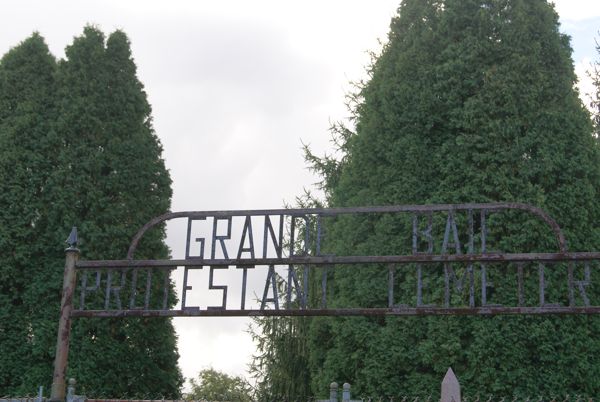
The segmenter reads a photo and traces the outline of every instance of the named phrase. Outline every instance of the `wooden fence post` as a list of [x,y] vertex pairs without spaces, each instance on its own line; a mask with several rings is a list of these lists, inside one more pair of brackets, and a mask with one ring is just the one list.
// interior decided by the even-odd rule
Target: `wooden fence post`
[[77,249],[77,228],[74,226],[67,241],[70,247],[65,250],[66,256],[63,283],[60,318],[59,323],[55,358],[53,379],[50,400],[54,402],[65,402],[65,380],[69,348],[71,325],[71,312],[73,308],[73,301],[76,277],[75,267],[79,257],[79,249]]
[[461,402],[460,389],[460,385],[452,369],[449,368],[442,382],[441,387],[441,402]]

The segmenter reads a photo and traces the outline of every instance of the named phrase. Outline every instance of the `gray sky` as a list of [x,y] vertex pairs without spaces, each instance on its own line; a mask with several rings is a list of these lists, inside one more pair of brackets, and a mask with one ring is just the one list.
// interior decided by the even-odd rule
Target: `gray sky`
[[[164,157],[173,179],[173,211],[194,210],[280,208],[286,202],[290,203],[317,179],[306,170],[301,151],[301,139],[320,154],[329,148],[329,122],[345,119],[344,95],[353,89],[349,82],[364,78],[364,68],[369,62],[367,51],[380,49],[378,39],[385,39],[391,17],[395,14],[399,0],[257,1],[157,1],[139,0],[117,1],[26,1],[5,1],[0,16],[0,54],[4,53],[37,30],[44,36],[52,52],[58,57],[64,57],[64,49],[87,23],[95,24],[107,33],[121,28],[129,35],[140,78],[144,84],[153,108],[154,126],[164,146]],[[179,318],[174,321],[179,335],[180,364],[186,377],[194,377],[200,369],[210,366],[232,374],[244,375],[254,347],[246,331],[248,320],[227,318]],[[582,78],[595,56],[594,41],[600,28],[600,0],[559,0],[555,5],[561,17],[562,31],[571,35],[576,71]],[[168,241],[176,258],[183,254],[184,228],[180,225],[170,225]],[[582,92],[591,92],[590,80],[581,78]]]

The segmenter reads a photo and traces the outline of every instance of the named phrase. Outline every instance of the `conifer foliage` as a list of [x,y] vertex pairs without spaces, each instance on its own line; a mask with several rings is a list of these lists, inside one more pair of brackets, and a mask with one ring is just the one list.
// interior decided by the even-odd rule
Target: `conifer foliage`
[[592,110],[593,123],[596,139],[600,138],[600,44],[597,39],[596,44],[596,50],[598,59],[596,60],[588,74],[591,79],[595,89],[591,95],[591,99],[590,106]]
[[[161,156],[162,148],[151,126],[151,109],[137,75],[128,39],[122,31],[116,31],[107,38],[96,28],[87,26],[66,50],[66,59],[56,62],[39,34],[35,34],[7,53],[0,63],[0,217],[0,301],[0,360],[0,395],[32,394],[39,385],[50,387],[64,264],[64,241],[73,224],[79,227],[83,259],[123,258],[132,235],[148,220],[167,211],[170,205],[171,181]],[[170,319],[129,319],[125,320],[75,319],[73,325],[68,376],[76,378],[79,384],[78,391],[89,396],[158,398],[178,396],[182,378],[177,363],[176,337]],[[139,250],[139,258],[164,258],[168,256],[164,231],[156,230]]]
[[[321,173],[329,207],[342,206],[516,201],[533,204],[548,211],[564,229],[571,251],[600,249],[598,193],[600,189],[600,155],[590,119],[574,88],[575,79],[568,36],[559,33],[558,15],[546,0],[404,0],[391,24],[388,42],[370,69],[370,79],[359,91],[354,111],[355,133],[337,129],[341,159],[319,159],[308,153],[308,160]],[[358,318],[313,320],[308,338],[313,392],[323,394],[331,381],[351,382],[356,395],[435,395],[447,368],[451,366],[466,386],[463,395],[492,395],[509,396],[577,394],[592,396],[600,394],[600,343],[591,335],[600,332],[599,317],[502,317]],[[384,255],[395,252],[389,237],[398,232],[399,223],[383,220],[364,222],[368,229],[360,240],[354,234],[358,221],[347,227],[343,221],[330,228],[328,253],[349,254],[353,250]],[[385,296],[386,278],[373,269],[336,270],[332,305],[386,306]],[[535,222],[505,220],[497,245],[503,251],[546,251],[553,245],[543,236],[535,237]],[[398,286],[407,294],[416,293],[407,275]],[[495,299],[510,298],[509,291],[498,285]],[[508,273],[496,272],[496,281],[513,280]],[[562,296],[554,292],[554,301]]]
[[[51,231],[63,228],[50,228],[47,213],[52,207],[48,194],[48,185],[52,171],[56,165],[57,138],[51,126],[55,115],[55,93],[54,77],[57,65],[39,34],[35,34],[4,55],[0,63],[0,278],[0,393],[6,395],[10,393],[30,391],[37,384],[28,382],[38,376],[38,362],[48,360],[50,352],[43,349],[40,331],[44,331],[43,325],[32,322],[34,314],[47,304],[43,296],[32,304],[38,290],[51,295],[54,302],[58,300],[54,294],[60,288],[60,242],[50,247]],[[54,305],[48,320],[56,319],[57,305]],[[45,281],[50,281],[50,288],[37,289]]]

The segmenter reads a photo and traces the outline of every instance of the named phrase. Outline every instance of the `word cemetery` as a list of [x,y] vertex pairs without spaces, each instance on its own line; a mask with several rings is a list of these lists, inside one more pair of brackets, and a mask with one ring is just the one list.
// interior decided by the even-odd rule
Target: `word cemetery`
[[[76,280],[72,317],[170,316],[410,315],[598,313],[600,308],[594,305],[593,279],[600,252],[568,252],[565,238],[558,224],[542,210],[528,205],[515,203],[497,203],[321,209],[299,209],[170,213],[154,219],[136,233],[125,260],[89,261],[77,260],[75,264]],[[397,229],[394,249],[382,255],[334,255],[326,253],[331,237],[341,227],[361,233],[361,224],[377,229],[380,222]],[[135,260],[135,252],[145,233],[174,218],[186,221],[185,258],[168,260]],[[337,291],[336,280],[352,270],[369,270],[375,288],[380,290],[379,304],[374,306],[328,306],[328,296]],[[511,235],[545,240],[539,244],[555,243],[552,251],[541,249],[526,253],[521,250],[498,250],[502,238]],[[507,227],[519,227],[510,222],[523,222],[524,233],[507,233]],[[497,293],[513,295],[499,300]],[[356,240],[358,244],[369,241],[365,238]],[[70,249],[75,251],[76,237]]]

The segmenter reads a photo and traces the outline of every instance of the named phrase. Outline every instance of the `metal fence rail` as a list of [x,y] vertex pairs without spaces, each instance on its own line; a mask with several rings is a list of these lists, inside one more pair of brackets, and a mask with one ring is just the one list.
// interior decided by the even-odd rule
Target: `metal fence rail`
[[[598,402],[600,399],[573,395],[567,395],[565,396],[543,397],[497,397],[489,396],[463,397],[460,402]],[[445,402],[444,400],[430,396],[406,396],[399,395],[395,396],[363,397],[353,399],[352,402],[358,401],[363,402]],[[83,402],[240,402],[238,401],[221,401],[191,400],[183,399],[179,400],[157,399],[90,399],[83,400]],[[313,398],[291,399],[281,398],[268,401],[269,402],[315,402],[330,401],[321,399]],[[0,402],[39,402],[38,398],[27,397],[19,398],[0,398]],[[48,402],[49,398],[43,398],[41,402]],[[338,402],[346,402],[343,399]]]
[[3,397],[5,398],[0,398],[0,402],[47,402],[47,398],[29,397]]

